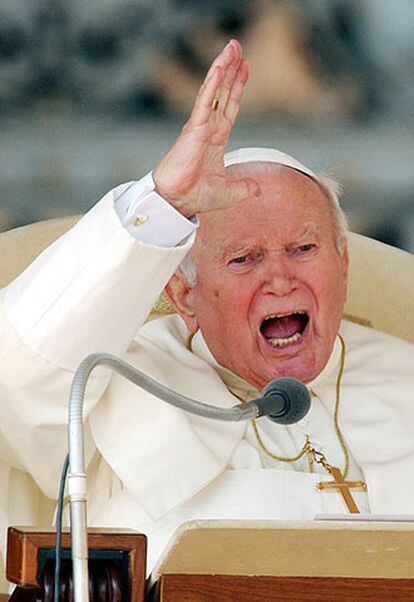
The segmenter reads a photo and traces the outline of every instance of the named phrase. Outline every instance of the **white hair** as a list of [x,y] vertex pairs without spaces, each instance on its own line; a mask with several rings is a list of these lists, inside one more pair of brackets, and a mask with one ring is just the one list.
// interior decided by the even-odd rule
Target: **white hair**
[[[338,252],[341,256],[345,248],[348,226],[346,217],[339,203],[339,198],[341,191],[341,186],[334,180],[322,174],[315,174],[313,180],[317,182],[326,196],[334,230],[335,244]],[[284,165],[273,162],[263,161],[253,161],[240,164],[233,164],[225,169],[233,171],[242,172],[244,177],[255,177],[262,175],[277,174]],[[197,271],[195,262],[190,251],[183,260],[177,270],[184,276],[190,286],[195,286],[197,278]],[[303,174],[306,178],[310,176]]]

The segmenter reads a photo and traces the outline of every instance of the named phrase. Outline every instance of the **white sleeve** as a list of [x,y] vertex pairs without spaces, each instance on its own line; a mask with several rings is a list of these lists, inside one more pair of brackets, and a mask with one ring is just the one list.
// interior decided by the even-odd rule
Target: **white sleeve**
[[[68,232],[48,248],[15,280],[4,290],[4,303],[7,316],[23,343],[36,353],[61,367],[74,370],[86,354],[98,351],[107,351],[119,355],[127,349],[139,326],[143,323],[163,288],[190,248],[194,237],[191,233],[196,226],[174,210],[166,209],[167,215],[177,226],[174,236],[168,232],[175,227],[160,224],[160,214],[154,192],[148,189],[148,177],[136,183],[124,184],[111,191]],[[116,210],[118,199],[128,199],[150,215],[144,224],[135,227],[143,237],[138,242],[121,223]],[[171,248],[164,245],[180,243],[184,238],[189,240]],[[157,239],[159,244],[149,243]],[[161,212],[165,216],[165,206]]]
[[[144,242],[137,241],[121,223],[114,206],[125,191],[144,206],[149,192],[143,184],[138,182],[131,185],[123,185],[110,192],[69,231],[50,246],[17,278],[0,293],[0,461],[29,473],[47,496],[54,497],[58,487],[58,476],[67,447],[67,406],[73,373],[83,358],[91,353],[101,351],[122,355],[129,346],[137,330],[145,320],[163,288],[191,247],[194,236],[178,226],[175,244],[187,236],[188,240],[171,248],[148,243],[147,234]],[[84,413],[85,419],[104,394],[109,378],[106,372],[99,369],[93,373],[88,385]],[[87,422],[86,431],[86,462],[94,453],[94,445]],[[156,213],[145,222],[157,230]]]
[[189,236],[196,229],[196,225],[179,213],[154,190],[155,186],[151,172],[138,182],[131,182],[125,185],[115,202],[115,209],[122,224],[135,239],[146,243],[166,247],[176,246]]

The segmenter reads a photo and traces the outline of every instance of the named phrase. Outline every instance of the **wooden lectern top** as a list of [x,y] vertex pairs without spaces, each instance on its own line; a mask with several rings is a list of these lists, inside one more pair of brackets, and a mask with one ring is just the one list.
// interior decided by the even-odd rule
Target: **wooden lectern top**
[[164,573],[261,575],[276,576],[324,576],[390,578],[414,578],[414,522],[394,522],[306,521],[254,521],[198,520],[185,523],[178,529],[153,572],[153,581]]
[[153,572],[151,580],[161,602],[178,602],[183,600],[202,601],[276,601],[288,600],[325,601],[338,600],[342,602],[360,600],[384,601],[414,600],[414,522],[290,521],[250,521],[198,520],[184,524],[177,531]]

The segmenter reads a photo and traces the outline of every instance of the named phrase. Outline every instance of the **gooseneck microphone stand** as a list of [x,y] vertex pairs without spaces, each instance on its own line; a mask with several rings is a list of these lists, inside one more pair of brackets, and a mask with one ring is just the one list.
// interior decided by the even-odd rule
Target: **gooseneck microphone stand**
[[99,365],[105,365],[152,394],[178,408],[191,413],[211,419],[229,421],[242,421],[267,416],[276,423],[291,424],[298,421],[308,412],[310,405],[310,396],[306,387],[296,379],[284,378],[273,381],[266,386],[261,397],[245,404],[238,404],[229,409],[225,409],[198,402],[175,392],[157,382],[127,363],[112,355],[103,353],[90,354],[83,360],[75,373],[70,394],[69,411],[69,463],[68,490],[70,505],[70,513],[74,598],[75,602],[89,602],[88,575],[88,560],[86,498],[87,488],[84,455],[83,410],[85,391],[89,376],[94,368]]

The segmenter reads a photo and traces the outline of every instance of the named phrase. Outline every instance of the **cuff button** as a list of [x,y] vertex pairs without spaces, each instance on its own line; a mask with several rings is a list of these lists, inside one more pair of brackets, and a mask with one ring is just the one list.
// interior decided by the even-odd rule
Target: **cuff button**
[[147,215],[137,215],[134,221],[134,225],[137,226],[141,225],[146,222],[149,218],[149,216]]

